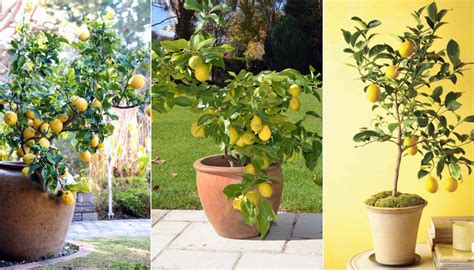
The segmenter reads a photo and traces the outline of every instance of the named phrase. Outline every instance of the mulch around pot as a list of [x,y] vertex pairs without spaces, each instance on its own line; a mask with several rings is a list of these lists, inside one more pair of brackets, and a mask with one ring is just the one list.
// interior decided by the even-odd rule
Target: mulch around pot
[[74,241],[68,241],[64,246],[63,250],[59,254],[58,256],[45,257],[42,261],[22,261],[18,262],[8,261],[0,259],[0,269],[6,268],[11,269],[33,269],[38,267],[50,265],[75,259],[83,257],[88,256],[93,250],[92,246]]

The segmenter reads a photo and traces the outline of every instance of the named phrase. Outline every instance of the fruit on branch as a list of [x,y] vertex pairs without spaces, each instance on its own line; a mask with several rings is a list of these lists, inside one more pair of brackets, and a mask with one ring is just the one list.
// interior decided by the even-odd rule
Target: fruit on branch
[[400,47],[399,52],[400,56],[406,58],[410,57],[414,52],[414,46],[412,42],[407,40],[408,41],[403,42]]
[[254,115],[254,116],[251,121],[251,128],[254,132],[259,133],[262,129],[263,127],[261,118],[257,115]]
[[64,122],[62,123],[66,122],[69,118],[67,114],[60,114],[62,115],[58,115],[56,118],[62,122]]
[[146,79],[143,75],[139,74],[134,74],[130,79],[128,83],[129,86],[137,90],[138,90],[144,87],[145,83],[146,83]]
[[90,161],[91,157],[91,153],[87,150],[84,152],[80,152],[80,157],[83,161],[88,162]]
[[38,142],[39,145],[43,148],[49,149],[50,147],[50,142],[49,140],[45,138],[41,138]]
[[191,128],[191,132],[192,136],[197,138],[201,138],[205,136],[205,129],[203,125],[199,126],[197,121],[196,121],[192,124]]
[[205,82],[209,78],[210,72],[210,67],[207,66],[209,65],[203,64],[201,65],[195,69],[194,73],[197,80],[201,82]]
[[[27,154],[28,152],[29,154],[30,148],[26,146],[23,147],[19,147],[17,150],[17,156],[20,157],[24,157],[25,153]],[[24,147],[24,152],[23,150]]]
[[82,41],[87,41],[89,39],[90,35],[90,33],[87,27],[83,27],[83,28],[78,36],[78,38]]
[[232,127],[229,128],[230,140],[230,144],[235,144],[239,139],[239,135],[236,129]]
[[396,79],[399,75],[400,72],[399,71],[397,66],[393,65],[389,65],[386,69],[385,72],[385,76],[388,78],[392,79]]
[[418,147],[417,145],[418,141],[418,137],[416,136],[410,136],[412,137],[408,137],[404,138],[404,145],[409,148],[407,149],[408,153],[408,154],[412,155],[416,155],[418,151]]
[[88,107],[88,105],[87,101],[83,98],[75,96],[72,97],[74,98],[71,98],[72,105],[77,111],[82,112],[86,111]]
[[244,141],[243,136],[240,136],[236,143],[237,146],[241,147],[245,147],[246,145]]
[[98,146],[100,142],[99,139],[99,137],[95,134],[94,134],[90,142],[90,146],[94,148]]
[[290,100],[289,104],[289,108],[295,111],[299,111],[301,106],[301,104],[298,98],[296,97],[292,97]]
[[40,120],[35,118],[34,120],[33,118],[33,127],[35,127],[37,129],[41,128],[39,127],[44,123]]
[[300,95],[302,91],[301,87],[297,84],[293,84],[289,86],[288,92],[292,97],[296,97]]
[[47,134],[49,132],[50,128],[49,124],[45,123],[42,123],[40,126],[39,131],[45,134]]
[[36,133],[35,129],[34,129],[30,127],[26,128],[25,128],[22,133],[23,136],[23,140],[26,141],[34,137]]
[[59,134],[63,129],[63,122],[59,119],[57,118],[51,122],[50,125],[51,130],[56,134]]
[[26,141],[24,145],[28,147],[32,147],[36,142],[35,139],[30,139]]
[[427,191],[431,193],[436,193],[438,189],[438,182],[436,178],[430,175],[429,174],[426,178],[426,182],[425,186]]
[[241,208],[241,202],[243,201],[244,197],[245,196],[241,195],[239,196],[234,198],[233,201],[233,207],[235,210],[239,210],[240,212]]
[[273,189],[270,183],[265,182],[257,185],[257,188],[259,192],[262,197],[267,198],[271,197],[272,193],[273,193]]
[[27,155],[26,153],[23,157],[23,161],[27,164],[30,164],[35,160],[36,156],[35,154],[29,153]]
[[63,203],[67,206],[71,206],[74,205],[75,201],[74,195],[73,195],[71,191],[66,191],[61,195],[61,199]]
[[198,55],[195,55],[191,57],[190,58],[188,61],[188,64],[190,68],[194,70],[202,65],[203,65],[203,61],[202,57]]
[[146,115],[149,117],[151,117],[152,114],[152,110],[150,105],[148,105],[145,110]]
[[259,197],[257,193],[254,191],[249,191],[245,194],[244,198],[250,201],[252,204],[257,205],[258,205],[259,201]]
[[101,102],[97,99],[95,98],[91,103],[91,105],[96,107],[100,109],[98,110],[102,110],[103,106]]
[[247,145],[253,145],[255,142],[255,135],[251,132],[245,132],[242,136],[243,142]]
[[31,63],[27,63],[28,70],[30,73],[34,71],[34,67]]
[[8,111],[4,116],[4,122],[9,126],[17,125],[16,124],[18,120],[18,117],[16,113],[11,111]]
[[272,132],[271,131],[270,127],[268,125],[264,125],[262,129],[258,134],[259,138],[263,141],[268,141],[271,137]]
[[243,170],[244,174],[253,175],[255,175],[255,171],[256,173],[254,166],[250,163],[246,165]]
[[378,85],[374,84],[372,84],[367,87],[367,97],[369,101],[373,103],[379,101],[381,96],[381,91]]
[[29,175],[30,167],[26,166],[28,167],[24,167],[21,172],[24,177],[28,177]]
[[445,188],[448,192],[453,192],[457,189],[458,185],[458,181],[453,177],[449,177],[444,184]]
[[29,109],[27,109],[26,113],[25,113],[27,117],[27,118],[31,119],[35,119],[36,117],[34,113]]
[[295,152],[294,149],[290,157],[287,161],[290,163],[293,163],[295,160],[296,162],[297,156],[296,150]]

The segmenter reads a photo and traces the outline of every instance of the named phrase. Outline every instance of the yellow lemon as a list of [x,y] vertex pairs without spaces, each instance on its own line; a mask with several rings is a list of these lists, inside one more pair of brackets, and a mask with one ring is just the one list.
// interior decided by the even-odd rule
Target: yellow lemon
[[90,33],[88,29],[84,27],[79,34],[78,37],[81,41],[87,41],[89,39],[90,35]]
[[40,127],[40,131],[44,133],[48,133],[50,129],[50,128],[49,124],[45,123],[42,123]]
[[52,131],[56,134],[59,134],[63,129],[63,123],[60,119],[56,119],[54,120],[50,123],[50,127]]
[[99,145],[97,147],[100,149],[104,149],[105,146],[104,143],[99,143]]
[[252,119],[250,125],[251,123],[251,128],[254,132],[258,132],[257,133],[261,131],[263,127],[261,118],[257,115],[254,115]]
[[375,84],[371,84],[367,89],[367,97],[369,101],[373,103],[378,101],[380,100],[381,92],[380,87]]
[[96,147],[99,145],[100,141],[99,142],[99,138],[98,136],[94,134],[90,142],[90,146],[95,148]]
[[252,203],[252,204],[257,205],[259,201],[259,197],[257,193],[253,191],[250,191],[246,193],[244,197]]
[[28,177],[29,175],[30,167],[26,166],[28,167],[24,167],[22,170],[22,174],[24,177]]
[[33,126],[37,129],[39,129],[43,123],[41,120],[35,118],[33,121]]
[[236,144],[237,146],[241,147],[245,147],[246,145],[244,141],[243,136],[240,136],[237,141]]
[[293,84],[289,86],[288,92],[292,97],[296,97],[300,95],[302,91],[301,87],[297,84]]
[[241,203],[244,197],[241,195],[233,199],[233,207],[235,210],[239,210],[240,212],[241,208]]
[[70,99],[70,104],[74,107],[76,102],[79,98],[77,95],[73,95]]
[[393,65],[391,65],[387,67],[385,72],[385,76],[392,79],[396,79],[399,75],[400,71],[399,73],[397,66]]
[[250,163],[246,165],[243,170],[244,172],[244,174],[255,175],[255,170],[254,166]]
[[458,181],[454,178],[453,177],[449,177],[444,184],[445,189],[449,192],[453,192],[457,189],[458,185]]
[[409,155],[416,155],[418,151],[418,147],[417,145],[418,141],[418,137],[417,136],[414,136],[410,137],[404,138],[404,145],[409,147],[407,151]]
[[35,139],[30,139],[25,142],[25,146],[30,147],[32,147],[35,143]]
[[67,206],[71,206],[74,205],[75,201],[74,195],[70,191],[66,191],[61,195],[61,199],[63,203]]
[[429,175],[429,176],[426,177],[426,186],[425,186],[427,191],[431,193],[433,193],[437,192],[438,188],[438,183],[437,179]]
[[50,142],[49,140],[45,138],[41,138],[38,142],[39,145],[44,148],[49,149],[50,147]]
[[88,103],[87,102],[84,98],[79,97],[75,100],[74,105],[74,106],[78,111],[82,112],[86,111],[88,107]]
[[28,70],[30,73],[34,71],[34,67],[31,63],[27,63]]
[[251,132],[246,132],[242,135],[243,141],[246,145],[251,145],[255,143],[255,135]]
[[195,77],[198,81],[203,82],[207,81],[208,77],[209,79],[210,72],[210,68],[206,65],[204,64],[198,67],[194,70]]
[[262,158],[263,164],[261,165],[261,169],[266,169],[271,165],[270,162],[270,161],[266,155],[265,154]]
[[264,125],[262,128],[262,129],[258,134],[259,138],[263,141],[268,141],[271,137],[272,132],[271,131],[270,127],[268,125]]
[[31,164],[34,160],[36,157],[36,155],[34,154],[28,153],[30,154],[25,154],[23,157],[23,161],[27,164]]
[[128,83],[129,86],[133,88],[138,90],[139,89],[143,88],[146,82],[146,78],[143,75],[139,74],[134,74],[130,79]]
[[34,129],[30,127],[26,128],[25,128],[22,133],[24,141],[28,141],[27,140],[32,138],[34,137],[36,133],[35,129]]
[[66,114],[61,114],[56,117],[56,118],[60,120],[60,121],[64,123],[65,122],[68,120],[68,115]]
[[290,157],[287,161],[290,163],[292,163],[292,162],[296,161],[297,157],[297,152],[295,151],[293,151]]
[[91,157],[91,153],[87,150],[84,152],[80,152],[80,157],[83,161],[88,162],[90,161]]
[[405,58],[409,57],[413,54],[414,50],[414,46],[412,42],[408,41],[406,41],[402,43],[399,50],[400,55]]
[[27,109],[26,114],[27,118],[31,119],[35,119],[36,117],[34,113],[29,109]]
[[418,153],[418,149],[417,145],[415,145],[410,147],[409,146],[408,151],[407,149],[409,155],[416,155]]
[[91,105],[96,107],[100,109],[98,110],[102,110],[103,106],[101,102],[97,99],[95,98],[91,103]]
[[0,150],[0,159],[4,158],[7,154],[5,150]]
[[298,98],[296,97],[292,97],[290,100],[289,104],[289,108],[295,111],[299,111],[301,106],[301,104]]
[[259,192],[262,197],[267,198],[271,197],[272,193],[273,193],[273,189],[270,183],[265,182],[257,185],[257,188]]
[[229,128],[230,140],[230,144],[234,144],[238,141],[239,137],[239,135],[236,129],[232,127]]
[[145,110],[147,116],[150,117],[151,117],[152,113],[152,110],[150,105],[148,105]]
[[24,146],[22,149],[22,147],[19,147],[17,150],[17,156],[19,157],[23,157],[25,154],[23,151],[23,148],[25,149],[26,154],[28,153],[29,153],[30,149],[29,147]]
[[8,111],[4,116],[4,121],[7,125],[11,126],[16,125],[17,121],[18,121],[18,117],[16,113],[11,111]]
[[203,65],[203,60],[200,56],[196,55],[194,56],[193,56],[189,59],[188,64],[190,68],[195,69]]
[[196,121],[192,124],[191,129],[191,133],[193,137],[200,138],[205,136],[205,130],[204,126],[198,126],[198,122]]

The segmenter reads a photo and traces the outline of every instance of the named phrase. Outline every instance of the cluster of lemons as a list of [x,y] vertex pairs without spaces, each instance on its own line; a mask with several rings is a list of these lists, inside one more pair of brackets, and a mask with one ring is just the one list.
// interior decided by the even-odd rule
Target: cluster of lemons
[[197,55],[193,55],[188,61],[188,64],[191,69],[193,69],[195,77],[198,81],[203,82],[207,81],[209,77],[212,66],[213,65],[207,64],[205,64],[201,56]]

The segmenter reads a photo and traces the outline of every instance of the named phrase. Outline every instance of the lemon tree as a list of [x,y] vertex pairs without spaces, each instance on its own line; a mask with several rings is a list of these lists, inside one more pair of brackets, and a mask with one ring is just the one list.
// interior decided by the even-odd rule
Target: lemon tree
[[[363,145],[375,142],[389,142],[394,144],[397,149],[396,164],[392,195],[396,197],[400,166],[403,157],[407,156],[422,155],[418,179],[426,178],[426,189],[434,194],[438,189],[438,179],[442,179],[442,172],[448,169],[450,177],[445,180],[445,187],[450,192],[456,191],[458,180],[462,180],[461,166],[465,167],[470,175],[472,162],[467,157],[463,146],[474,141],[474,129],[468,135],[458,131],[461,124],[474,121],[474,115],[464,117],[458,113],[462,92],[453,91],[454,86],[462,75],[468,63],[462,62],[460,58],[460,48],[456,40],[449,40],[444,50],[436,50],[434,44],[441,41],[438,31],[446,22],[442,20],[448,11],[444,9],[439,10],[435,2],[412,13],[417,24],[408,27],[406,32],[399,36],[400,43],[399,48],[394,48],[385,43],[373,44],[373,38],[377,35],[371,31],[382,23],[377,20],[366,22],[356,16],[351,19],[357,24],[353,32],[342,29],[343,36],[348,46],[344,51],[352,56],[355,62],[354,66],[358,71],[362,82],[366,84],[364,90],[375,114],[372,127],[363,127],[354,137],[354,141]],[[437,82],[445,80],[451,81],[453,86],[446,89]]]
[[145,86],[146,79],[143,75],[137,74],[137,69],[144,64],[148,54],[144,51],[128,51],[113,28],[114,22],[110,16],[106,16],[94,22],[86,19],[76,40],[70,41],[58,35],[46,32],[34,33],[25,26],[19,26],[17,37],[11,41],[11,48],[9,52],[13,59],[8,81],[0,84],[0,112],[3,127],[0,136],[0,153],[3,159],[18,159],[27,164],[21,173],[42,185],[43,189],[61,198],[66,205],[74,204],[73,193],[79,190],[87,191],[88,187],[82,183],[72,184],[67,182],[68,170],[63,157],[53,143],[60,137],[70,133],[74,134],[73,146],[80,154],[81,159],[88,163],[92,154],[102,149],[105,138],[113,133],[114,127],[109,121],[118,118],[110,112],[110,108],[128,108],[143,105],[147,97],[136,92]]
[[192,135],[198,138],[211,138],[223,148],[224,155],[230,166],[243,166],[243,183],[227,186],[223,191],[232,202],[236,211],[241,211],[245,223],[257,226],[263,239],[268,232],[271,221],[276,220],[276,216],[268,199],[274,190],[265,170],[272,164],[295,160],[299,154],[303,156],[309,169],[314,169],[322,149],[321,136],[306,129],[303,124],[310,118],[321,118],[315,111],[308,111],[299,120],[292,120],[287,115],[287,111],[299,111],[301,105],[300,94],[305,93],[321,99],[317,91],[320,87],[319,75],[314,74],[314,70],[310,67],[310,75],[303,75],[292,69],[286,69],[282,71],[263,71],[256,75],[243,69],[237,74],[229,71],[231,79],[223,85],[217,85],[211,81],[213,67],[225,69],[224,56],[232,56],[233,48],[227,44],[217,45],[216,37],[203,29],[213,29],[212,25],[222,25],[225,21],[217,14],[227,8],[222,5],[212,5],[210,0],[200,2],[189,0],[184,2],[187,9],[194,10],[199,18],[196,30],[189,40],[180,39],[163,41],[154,45],[152,59],[154,73],[152,91],[154,108],[160,112],[167,112],[175,106],[187,106],[196,114],[196,120],[190,128]]

